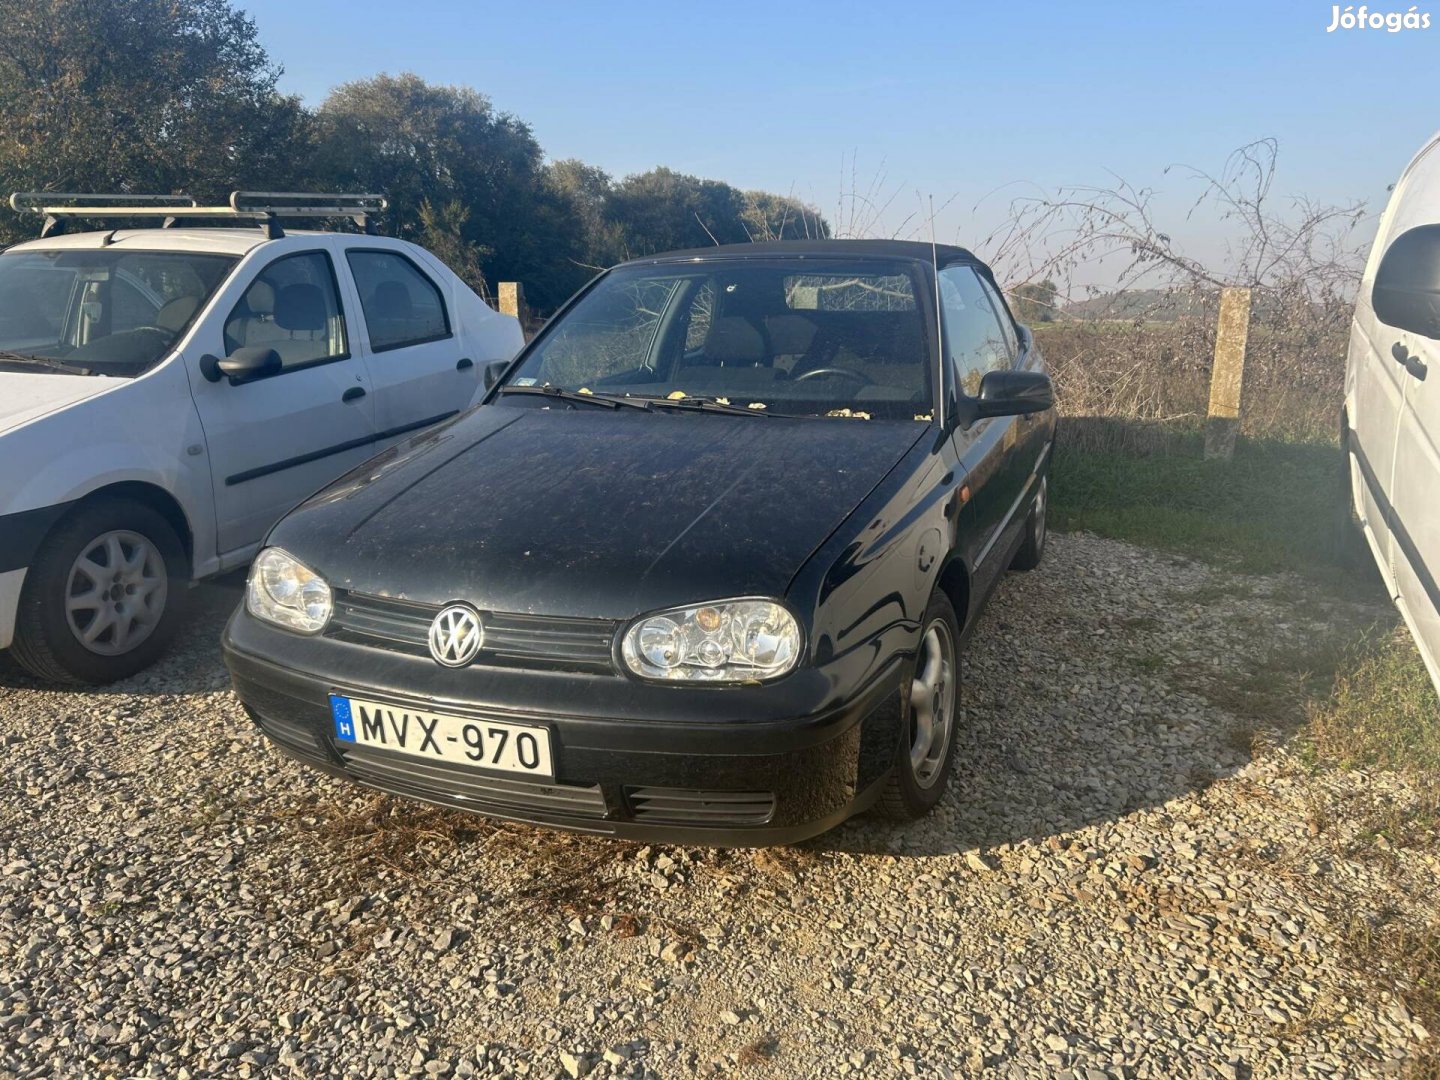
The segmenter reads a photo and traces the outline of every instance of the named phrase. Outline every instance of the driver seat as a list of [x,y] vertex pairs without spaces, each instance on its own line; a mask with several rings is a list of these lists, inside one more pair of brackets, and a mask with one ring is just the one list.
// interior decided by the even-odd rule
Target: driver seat
[[184,329],[194,315],[200,304],[200,297],[191,295],[184,295],[174,298],[162,305],[155,316],[155,325],[177,335]]

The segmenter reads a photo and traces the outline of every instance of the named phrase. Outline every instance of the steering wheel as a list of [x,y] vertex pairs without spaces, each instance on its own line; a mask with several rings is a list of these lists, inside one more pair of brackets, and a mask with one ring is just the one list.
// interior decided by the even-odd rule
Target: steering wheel
[[794,378],[792,382],[798,382],[813,378],[831,376],[837,376],[855,380],[863,386],[874,385],[874,380],[864,373],[841,367],[830,366],[812,369]]

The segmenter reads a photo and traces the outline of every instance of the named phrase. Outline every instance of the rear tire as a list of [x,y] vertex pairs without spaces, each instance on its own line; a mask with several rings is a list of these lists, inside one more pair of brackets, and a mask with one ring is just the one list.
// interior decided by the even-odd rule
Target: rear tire
[[151,665],[162,654],[181,619],[188,571],[183,545],[166,519],[147,505],[123,498],[102,498],[77,508],[48,535],[27,573],[18,606],[12,656],[25,670],[46,681],[99,685],[125,678]]
[[911,821],[927,815],[943,797],[953,767],[959,707],[959,625],[950,599],[938,589],[932,595],[923,620],[920,644],[909,668],[911,679],[905,698],[905,724],[894,767],[877,804],[877,812],[890,820]]
[[1048,535],[1048,475],[1042,475],[1039,479],[1039,485],[1026,521],[1024,539],[1012,560],[1010,569],[1023,572],[1036,568],[1042,560]]

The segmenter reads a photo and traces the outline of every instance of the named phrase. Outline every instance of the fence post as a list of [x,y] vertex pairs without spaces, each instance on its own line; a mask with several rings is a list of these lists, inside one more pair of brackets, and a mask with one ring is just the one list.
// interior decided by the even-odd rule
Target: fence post
[[1204,450],[1204,458],[1230,459],[1233,454],[1239,423],[1242,398],[1243,376],[1251,299],[1250,288],[1231,288],[1221,289]]
[[527,314],[523,286],[520,282],[503,282],[498,282],[498,301],[500,313],[512,316],[520,320],[522,325],[526,322]]

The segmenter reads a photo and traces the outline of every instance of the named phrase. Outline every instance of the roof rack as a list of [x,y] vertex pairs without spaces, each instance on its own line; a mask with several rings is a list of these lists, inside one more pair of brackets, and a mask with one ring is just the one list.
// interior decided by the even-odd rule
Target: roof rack
[[82,194],[43,192],[16,192],[9,200],[13,210],[44,215],[41,238],[63,233],[69,218],[132,217],[163,217],[162,227],[171,227],[181,218],[221,218],[256,221],[270,240],[285,236],[278,219],[286,217],[346,217],[368,234],[376,233],[372,216],[388,208],[388,200],[381,194],[234,191],[225,206],[201,206],[189,195]]

